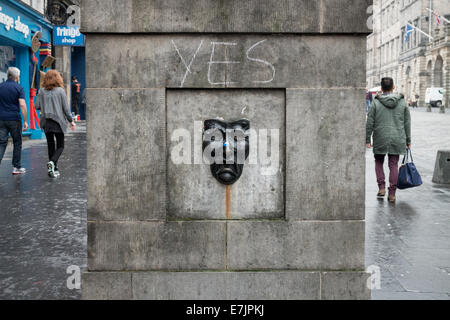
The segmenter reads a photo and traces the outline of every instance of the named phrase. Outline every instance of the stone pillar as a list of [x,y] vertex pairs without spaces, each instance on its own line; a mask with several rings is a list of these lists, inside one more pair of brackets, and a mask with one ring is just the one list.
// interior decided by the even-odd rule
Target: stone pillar
[[419,95],[419,99],[417,102],[419,107],[423,107],[427,104],[425,104],[425,99],[427,84],[428,75],[427,68],[427,60],[425,56],[418,58],[418,66],[419,70],[418,77],[418,89],[417,94]]
[[450,48],[447,48],[447,49],[443,51],[444,66],[443,67],[443,76],[444,88],[445,92],[444,93],[443,104],[444,104],[446,108],[450,108]]
[[433,183],[444,184],[450,184],[450,150],[439,150],[437,153],[433,175],[432,181]]
[[[194,7],[190,0],[95,1],[82,2],[82,30],[86,35],[88,194],[88,271],[82,276],[83,299],[370,299],[364,256],[365,224],[365,105],[367,10],[372,1],[334,0],[231,0],[227,1],[199,0]],[[202,121],[216,117],[232,120],[247,117],[251,125],[250,150],[257,151],[256,162],[245,164],[241,178],[227,190],[212,177],[209,165],[201,162]],[[268,153],[263,152],[270,134],[271,161],[263,161]],[[180,144],[184,145],[183,162],[175,161],[180,155]]]
[[55,46],[54,51],[55,49],[55,67],[61,74],[63,78],[65,87],[66,94],[68,98],[70,104],[71,94],[71,47],[61,46]]

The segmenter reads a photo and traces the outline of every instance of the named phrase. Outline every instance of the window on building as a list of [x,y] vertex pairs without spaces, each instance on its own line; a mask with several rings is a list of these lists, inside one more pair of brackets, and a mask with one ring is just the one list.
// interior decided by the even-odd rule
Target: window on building
[[397,0],[395,12],[396,12],[396,21],[400,20],[399,19],[400,5],[400,0]]
[[405,30],[404,26],[401,30],[401,51],[404,51],[405,49]]
[[388,61],[388,44],[387,42],[384,46],[384,63],[387,63]]
[[397,57],[397,38],[395,38],[394,41],[394,59],[398,58]]
[[391,25],[391,7],[388,5],[386,9],[387,20],[387,24],[390,25]]
[[44,13],[45,1],[43,0],[20,0],[24,3],[30,6],[37,11],[38,11],[43,14]]
[[391,40],[391,60],[393,61],[395,57],[395,49],[394,40]]
[[45,5],[44,0],[32,0],[33,4],[33,8],[34,8],[39,11],[39,12],[44,13]]
[[412,44],[414,40],[414,36],[415,32],[413,30],[409,35],[407,46],[407,48],[408,50],[412,48]]
[[392,61],[393,61],[393,42],[391,39],[389,47],[389,60]]
[[16,66],[15,55],[14,49],[13,47],[5,46],[0,46],[0,83],[1,83],[7,80],[7,69],[10,67]]
[[[420,37],[419,33],[416,28],[414,32],[415,35],[414,40],[414,47],[417,47],[419,45],[419,41]],[[417,20],[414,20],[414,25],[415,27],[419,27],[419,19],[415,19]]]
[[386,64],[389,60],[389,43],[388,41],[385,45],[385,62]]
[[397,56],[396,54],[397,58],[398,58],[400,54],[401,48],[400,49],[401,43],[402,42],[400,37],[397,37],[397,47],[396,45],[397,52]]

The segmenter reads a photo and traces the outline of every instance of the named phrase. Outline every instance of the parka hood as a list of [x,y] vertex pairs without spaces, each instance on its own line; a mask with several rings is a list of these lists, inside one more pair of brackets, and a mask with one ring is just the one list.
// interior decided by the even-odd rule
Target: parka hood
[[376,99],[379,100],[385,107],[393,109],[394,108],[398,105],[399,101],[405,97],[401,94],[389,94],[387,95],[378,95],[377,94]]

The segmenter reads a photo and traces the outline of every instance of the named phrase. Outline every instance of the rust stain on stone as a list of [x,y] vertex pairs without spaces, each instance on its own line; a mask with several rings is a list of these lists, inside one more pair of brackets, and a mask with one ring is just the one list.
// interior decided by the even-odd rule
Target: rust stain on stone
[[230,219],[230,210],[231,192],[231,186],[227,185],[226,188],[226,218],[227,220]]

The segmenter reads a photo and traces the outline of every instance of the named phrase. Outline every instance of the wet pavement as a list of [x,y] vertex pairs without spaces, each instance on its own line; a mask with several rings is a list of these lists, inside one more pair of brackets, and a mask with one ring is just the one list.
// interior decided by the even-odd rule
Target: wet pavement
[[13,147],[9,144],[0,168],[0,299],[80,299],[80,290],[67,288],[66,281],[70,274],[66,273],[68,266],[75,265],[85,269],[87,260],[86,242],[87,238],[86,231],[86,142],[85,125],[81,123],[76,131],[66,135],[65,149],[59,161],[60,179],[48,178],[46,166],[48,160],[46,140],[25,140],[22,155],[22,165],[28,170],[24,176],[12,176],[11,156]]
[[[430,113],[425,112],[425,108],[411,110],[412,124],[412,151],[415,164],[423,180],[423,185],[416,188],[397,191],[397,200],[394,205],[376,199],[377,188],[372,150],[366,151],[366,266],[375,265],[380,267],[381,275],[381,289],[372,291],[372,299],[450,299],[450,186],[434,184],[432,178],[437,151],[441,149],[450,150],[450,110],[445,114],[440,114],[436,108]],[[385,176],[389,173],[385,162]]]
[[[10,145],[0,168],[0,291],[0,299],[80,299],[80,290],[69,290],[66,285],[68,266],[78,265],[82,270],[86,268],[86,176],[85,126],[79,126],[77,132],[66,135],[66,148],[60,160],[61,177],[54,181],[46,175],[47,150],[45,141],[26,141],[23,153],[23,165],[29,170],[25,176],[11,176],[11,149]],[[450,187],[431,183],[437,149],[450,149],[450,113],[440,115],[435,108],[432,113],[426,113],[423,108],[412,110],[412,124],[413,156],[424,183],[421,187],[407,190],[398,190],[398,201],[393,205],[375,198],[377,190],[372,150],[366,152],[366,266],[380,266],[381,276],[381,288],[372,290],[372,299],[450,299]]]

